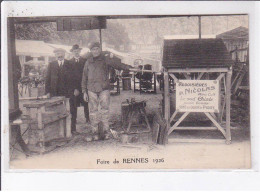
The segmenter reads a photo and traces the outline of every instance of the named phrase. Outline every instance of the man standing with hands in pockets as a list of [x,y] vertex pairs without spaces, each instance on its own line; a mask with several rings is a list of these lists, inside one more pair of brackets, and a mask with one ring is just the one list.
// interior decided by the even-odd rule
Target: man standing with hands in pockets
[[96,42],[91,43],[89,47],[91,54],[88,58],[84,67],[82,79],[82,92],[84,96],[84,100],[89,103],[89,115],[93,134],[98,134],[98,126],[99,122],[103,122],[103,130],[109,134],[109,113],[110,97],[110,93],[109,68],[113,68],[121,70],[128,70],[132,67],[121,63],[117,63],[117,64],[113,62],[113,56],[111,55],[107,57],[101,50],[100,43]]
[[81,105],[85,106],[84,107],[84,113],[87,124],[89,121],[89,114],[88,103],[83,100],[83,95],[81,91],[81,87],[82,75],[83,70],[86,60],[80,56],[80,51],[81,53],[82,48],[79,47],[79,45],[75,44],[70,50],[73,55],[73,58],[69,60],[71,67],[71,80],[70,80],[72,88],[70,98],[70,103],[71,123],[71,128],[72,134],[77,134],[76,128],[77,116],[77,108]]

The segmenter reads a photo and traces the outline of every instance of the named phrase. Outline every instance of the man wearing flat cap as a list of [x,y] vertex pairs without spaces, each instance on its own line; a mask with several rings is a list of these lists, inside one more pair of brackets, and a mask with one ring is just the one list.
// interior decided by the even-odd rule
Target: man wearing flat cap
[[82,79],[82,91],[84,95],[84,100],[89,103],[89,115],[92,128],[92,132],[95,134],[98,133],[98,126],[100,122],[102,122],[104,131],[109,132],[109,113],[110,97],[110,93],[109,89],[110,87],[109,72],[110,68],[121,70],[129,70],[131,66],[124,65],[120,62],[116,62],[111,55],[107,57],[105,52],[101,51],[100,43],[94,41],[89,47],[91,55],[88,58],[84,67]]
[[81,105],[85,106],[84,107],[84,113],[87,124],[89,121],[89,116],[88,103],[83,100],[83,95],[81,91],[82,72],[86,61],[86,59],[81,57],[80,54],[82,48],[78,47],[80,46],[76,44],[71,48],[70,52],[72,53],[73,57],[73,58],[69,60],[72,69],[71,74],[72,79],[70,81],[72,86],[70,94],[70,101],[69,99],[70,104],[71,122],[71,130],[73,134],[76,133],[76,128],[77,112],[77,108]]

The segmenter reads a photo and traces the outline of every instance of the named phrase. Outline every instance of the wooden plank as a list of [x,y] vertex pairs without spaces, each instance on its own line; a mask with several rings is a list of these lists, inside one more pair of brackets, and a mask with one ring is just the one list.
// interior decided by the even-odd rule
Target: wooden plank
[[191,80],[191,78],[187,73],[183,73],[184,77],[188,80]]
[[131,127],[134,113],[134,112],[133,110],[130,114],[130,117],[127,129],[126,130],[127,134],[129,132]]
[[[224,84],[224,90],[226,96],[226,79],[223,80]],[[227,78],[227,75],[226,76]]]
[[61,119],[63,119],[67,117],[68,115],[68,113],[63,113],[65,114],[58,114],[60,115],[55,114],[57,115],[50,117],[52,118],[43,119],[43,121],[42,121],[44,125],[57,121]]
[[154,77],[154,93],[157,93],[156,88],[156,75],[157,74],[153,73]]
[[170,73],[176,73],[191,72],[196,72],[194,73],[199,72],[227,72],[230,70],[227,68],[184,68],[186,69],[182,68],[178,68],[174,69],[175,68],[169,68],[168,71]]
[[176,116],[178,112],[176,109],[175,111],[172,115],[170,119],[170,121],[171,123]]
[[168,132],[170,125],[170,99],[169,88],[170,90],[169,85],[169,74],[165,69],[164,71],[164,115],[166,122],[166,129],[167,133],[165,133],[166,135],[165,139],[165,143],[169,142],[168,141],[168,135],[166,134],[170,134]]
[[221,87],[222,79],[220,79],[219,82],[219,100],[218,104],[219,112],[217,115],[217,119],[219,123],[223,123],[222,122],[221,116],[222,106],[221,107],[222,102]]
[[230,108],[231,104],[231,81],[232,71],[229,71],[227,74],[226,80],[227,78],[226,89],[226,140],[230,142],[231,140],[230,123],[230,116],[231,106]]
[[221,73],[216,80],[219,81],[225,76],[225,73]]
[[216,121],[217,119],[216,115],[212,112],[210,112],[210,114]]
[[246,70],[243,70],[238,79],[237,83],[235,85],[235,89],[234,87],[233,93],[235,94],[241,84],[246,73]]
[[243,90],[249,90],[249,86],[239,86],[238,89]]
[[145,109],[146,108],[141,108],[140,111],[142,111],[144,115],[147,126],[148,129],[150,129],[146,132],[151,132],[152,131],[151,127],[149,123],[149,121],[147,117],[147,115]]
[[134,75],[134,93],[136,90],[136,78],[135,80],[136,75]]
[[170,77],[177,83],[179,81],[177,77],[173,74],[169,74]]
[[66,118],[66,138],[70,138],[72,134],[71,133],[71,114],[69,113],[70,107],[69,103],[69,99],[67,98],[65,101],[66,108],[68,115]]
[[201,16],[198,16],[198,20],[199,30],[199,39],[201,39]]
[[236,76],[233,80],[232,84],[231,85],[231,89],[241,74],[241,72],[243,68],[243,66],[241,66],[239,70],[236,75]]
[[220,116],[220,123],[222,123],[223,115],[225,110],[226,102],[226,95],[224,99],[224,100],[221,111]]
[[60,119],[59,122],[59,134],[62,138],[63,137],[65,136],[64,123],[63,121],[66,119]]
[[169,129],[168,134],[169,135],[182,121],[187,117],[190,112],[185,112],[173,126]]
[[[224,80],[223,78],[224,89],[224,93],[225,95],[222,107],[221,111],[220,115],[221,113],[220,118],[220,123],[222,123],[223,115],[225,110],[226,102],[226,77]],[[227,77],[227,73],[226,76]]]
[[218,130],[218,128],[216,127],[199,127],[201,126],[195,127],[187,127],[183,126],[185,127],[176,127],[175,130]]
[[168,126],[169,126],[170,112],[170,101],[169,86],[169,76],[168,72],[164,72],[164,109],[165,111],[164,116]]
[[225,143],[226,140],[224,139],[206,139],[190,138],[184,138],[186,139],[182,138],[181,139],[179,138],[180,139],[173,138],[169,138],[169,143],[212,143],[210,144],[215,143]]
[[225,138],[226,136],[226,132],[225,131],[220,125],[209,113],[205,112],[205,114],[213,123],[222,133],[224,136]]
[[43,129],[44,128],[43,119],[43,115],[42,115],[45,110],[45,107],[40,107],[42,108],[37,109],[37,117],[38,127],[39,129]]
[[204,72],[200,72],[199,77],[198,75],[197,80],[200,80],[204,74]]

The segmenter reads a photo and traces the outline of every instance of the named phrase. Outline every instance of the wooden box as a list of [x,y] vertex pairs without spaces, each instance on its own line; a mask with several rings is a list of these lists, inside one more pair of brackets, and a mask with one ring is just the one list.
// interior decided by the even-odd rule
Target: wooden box
[[24,106],[26,109],[26,113],[32,120],[29,131],[29,137],[28,144],[29,148],[36,150],[42,152],[46,151],[45,144],[53,140],[55,140],[70,137],[70,128],[66,126],[67,118],[69,114],[66,109],[65,97],[53,97],[53,98],[41,100],[33,100],[28,103],[25,103]]

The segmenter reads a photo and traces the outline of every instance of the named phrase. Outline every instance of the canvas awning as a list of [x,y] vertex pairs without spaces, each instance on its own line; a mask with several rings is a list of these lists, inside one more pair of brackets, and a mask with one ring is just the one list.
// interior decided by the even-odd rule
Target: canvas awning
[[33,57],[50,56],[54,56],[54,54],[53,52],[54,48],[47,45],[44,41],[30,40],[17,40],[15,41],[16,45],[16,54],[19,56],[29,56]]

